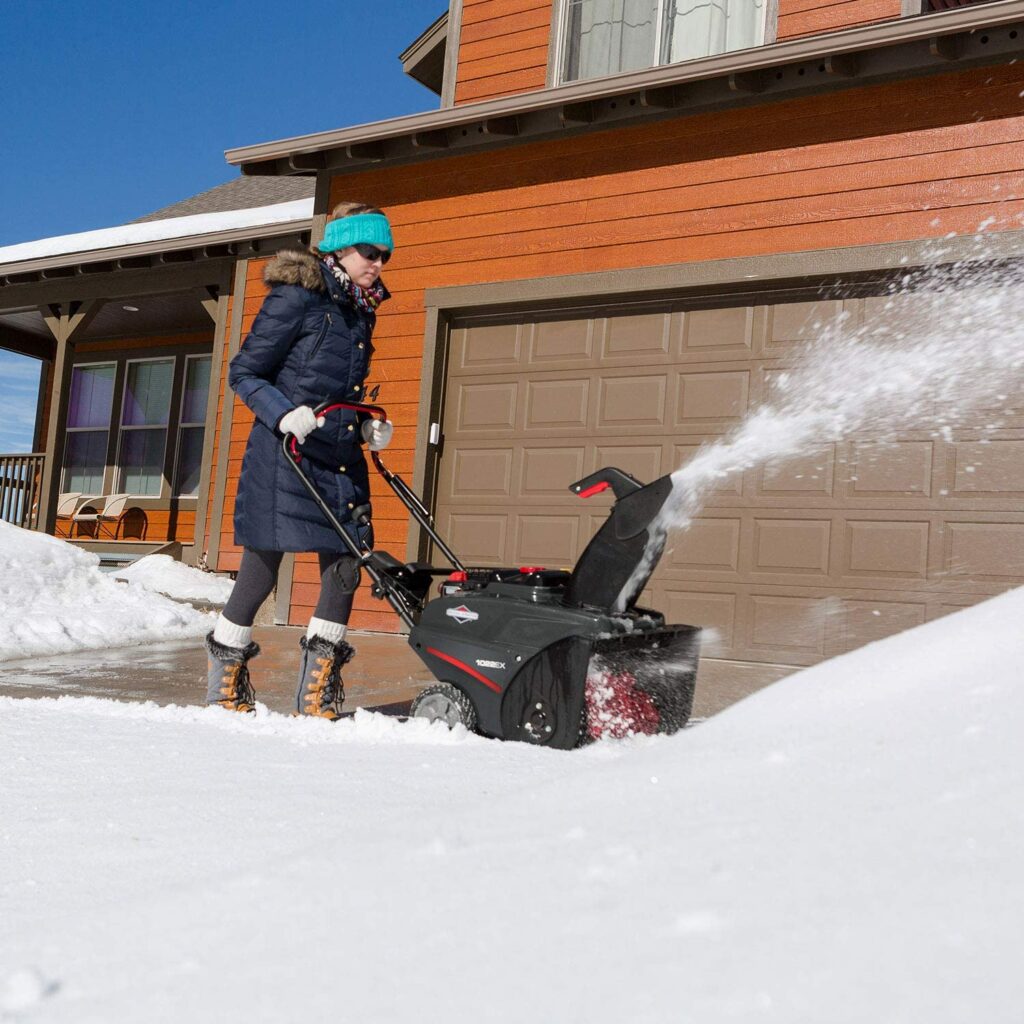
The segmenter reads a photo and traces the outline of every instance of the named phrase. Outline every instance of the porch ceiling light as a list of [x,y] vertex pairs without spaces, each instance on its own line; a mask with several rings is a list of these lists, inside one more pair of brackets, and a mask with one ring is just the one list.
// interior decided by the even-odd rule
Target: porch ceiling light
[[130,305],[125,305],[121,307],[125,311],[132,312],[136,312],[140,311],[138,306]]

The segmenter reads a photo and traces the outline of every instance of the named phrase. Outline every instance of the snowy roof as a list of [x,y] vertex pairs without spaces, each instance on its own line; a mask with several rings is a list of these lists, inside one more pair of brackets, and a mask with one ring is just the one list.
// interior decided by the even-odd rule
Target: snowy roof
[[313,213],[313,197],[261,207],[172,217],[160,220],[129,224],[26,242],[0,248],[0,266],[73,254],[100,252],[117,248],[148,245],[156,242],[186,239],[232,231],[288,224],[310,220]]
[[301,199],[312,198],[315,191],[315,177],[266,177],[238,176],[224,183],[134,219],[128,223],[135,224],[205,213],[210,213],[270,206]]

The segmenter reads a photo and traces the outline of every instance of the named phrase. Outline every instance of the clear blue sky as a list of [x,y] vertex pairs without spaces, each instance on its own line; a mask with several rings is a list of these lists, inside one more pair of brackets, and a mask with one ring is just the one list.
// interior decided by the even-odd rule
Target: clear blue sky
[[[438,97],[403,74],[397,55],[446,9],[446,0],[373,0],[360,4],[306,0],[294,4],[255,0],[5,0],[0,18],[0,150],[0,246],[123,223],[231,179],[238,172],[224,162],[224,149],[437,108]],[[37,363],[0,353],[0,452],[27,450],[31,440]]]

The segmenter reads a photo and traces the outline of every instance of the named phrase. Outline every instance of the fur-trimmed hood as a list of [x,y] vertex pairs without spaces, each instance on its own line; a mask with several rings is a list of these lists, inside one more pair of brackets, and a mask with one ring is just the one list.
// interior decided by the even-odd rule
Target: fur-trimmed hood
[[307,250],[286,249],[279,252],[270,260],[264,270],[263,280],[270,288],[278,284],[299,285],[311,291],[320,292],[326,291],[326,286],[321,271],[321,263],[314,254]]

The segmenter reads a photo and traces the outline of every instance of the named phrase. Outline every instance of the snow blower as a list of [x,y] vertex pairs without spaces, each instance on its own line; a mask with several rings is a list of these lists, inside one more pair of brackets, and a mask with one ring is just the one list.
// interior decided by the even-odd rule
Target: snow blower
[[[634,605],[661,556],[665,538],[653,526],[673,487],[667,475],[645,486],[622,470],[606,467],[569,486],[582,499],[611,488],[617,502],[571,571],[534,566],[467,568],[438,534],[427,508],[401,477],[387,469],[377,451],[370,452],[374,466],[451,566],[439,567],[420,562],[403,563],[385,551],[361,549],[346,531],[302,467],[302,455],[293,434],[283,438],[284,455],[328,521],[370,576],[372,596],[387,601],[409,630],[408,642],[439,682],[426,687],[411,704],[409,715],[459,724],[487,736],[569,749],[596,738],[674,732],[685,725],[692,709],[701,630],[690,625],[666,625],[661,613]],[[327,401],[316,408],[318,417],[340,410],[386,420],[385,410],[377,405]],[[351,515],[358,522],[367,520],[369,510],[356,508]]]

